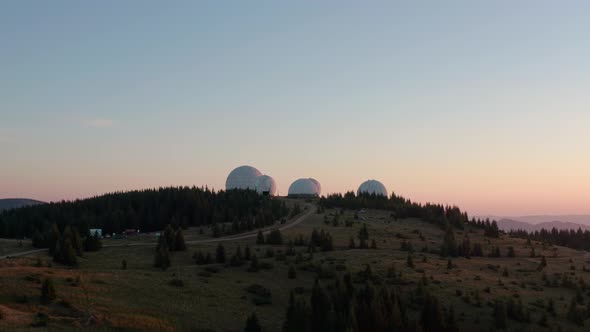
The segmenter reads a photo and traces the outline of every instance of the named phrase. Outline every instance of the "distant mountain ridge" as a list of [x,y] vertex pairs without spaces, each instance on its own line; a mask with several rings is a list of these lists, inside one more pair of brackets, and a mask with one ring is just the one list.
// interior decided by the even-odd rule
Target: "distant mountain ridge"
[[41,204],[45,204],[45,202],[40,201],[31,199],[19,198],[9,198],[7,199],[0,199],[0,212],[6,210],[23,207]]
[[528,224],[535,225],[543,223],[553,222],[570,223],[590,226],[590,215],[539,215],[517,216],[500,216],[488,215],[486,216],[476,216],[476,218],[484,219],[488,218],[491,220],[500,220],[504,219],[527,223]]
[[569,230],[571,229],[576,230],[580,229],[585,230],[590,230],[590,226],[582,224],[567,222],[557,221],[543,222],[536,224],[531,224],[526,222],[510,219],[500,219],[498,222],[498,227],[503,230],[515,230],[520,229],[528,231],[535,231],[543,229],[550,230],[553,228],[560,230]]

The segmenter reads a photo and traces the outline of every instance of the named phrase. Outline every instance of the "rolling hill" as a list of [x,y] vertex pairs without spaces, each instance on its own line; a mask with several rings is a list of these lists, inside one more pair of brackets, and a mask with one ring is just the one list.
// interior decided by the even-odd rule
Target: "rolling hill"
[[498,227],[503,230],[525,230],[529,232],[533,231],[537,231],[543,229],[550,230],[553,228],[560,230],[567,230],[571,229],[575,230],[579,229],[586,230],[590,230],[590,226],[571,222],[555,221],[542,222],[537,224],[532,224],[527,222],[511,219],[502,219],[498,221]]
[[40,201],[31,199],[19,198],[9,198],[7,199],[0,199],[0,212],[6,210],[23,207],[28,206],[36,205],[40,204],[44,204],[45,202]]

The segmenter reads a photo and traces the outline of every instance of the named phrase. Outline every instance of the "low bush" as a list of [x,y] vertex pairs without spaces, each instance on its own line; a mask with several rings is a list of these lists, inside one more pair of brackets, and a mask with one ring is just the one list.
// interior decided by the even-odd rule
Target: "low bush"
[[180,287],[178,288],[184,287],[184,283],[183,280],[175,278],[176,279],[172,279],[169,283],[169,285],[175,287]]

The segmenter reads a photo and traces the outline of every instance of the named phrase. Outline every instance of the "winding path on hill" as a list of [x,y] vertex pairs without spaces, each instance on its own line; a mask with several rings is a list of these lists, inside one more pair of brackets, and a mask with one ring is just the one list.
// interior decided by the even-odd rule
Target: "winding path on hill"
[[[264,235],[269,234],[272,229],[286,230],[295,226],[303,222],[314,213],[314,205],[311,203],[305,203],[304,213],[299,215],[278,227],[274,225],[261,229]],[[250,232],[237,234],[223,237],[200,240],[185,241],[186,244],[200,244],[222,242],[233,241],[247,239],[256,237],[259,230],[255,230]],[[152,246],[156,245],[156,242],[144,242],[142,243],[128,243],[104,245],[103,248],[125,247],[134,246]],[[23,252],[15,253],[3,256],[0,256],[0,260],[10,258],[29,255],[48,251],[45,249],[38,249]]]

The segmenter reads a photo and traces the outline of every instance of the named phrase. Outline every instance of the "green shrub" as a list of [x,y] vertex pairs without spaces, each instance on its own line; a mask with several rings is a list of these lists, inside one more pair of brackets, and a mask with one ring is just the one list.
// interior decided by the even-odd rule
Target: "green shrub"
[[35,318],[31,324],[32,327],[43,327],[47,326],[48,322],[48,317],[46,314],[42,313],[37,313],[37,314]]
[[184,283],[183,280],[175,278],[176,279],[172,279],[169,283],[169,285],[175,287],[180,287],[178,288],[184,287]]

